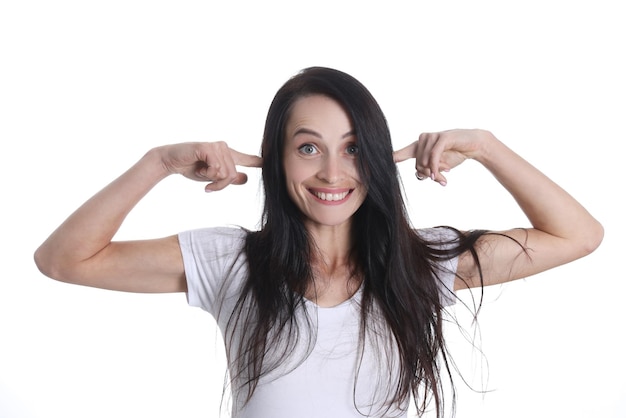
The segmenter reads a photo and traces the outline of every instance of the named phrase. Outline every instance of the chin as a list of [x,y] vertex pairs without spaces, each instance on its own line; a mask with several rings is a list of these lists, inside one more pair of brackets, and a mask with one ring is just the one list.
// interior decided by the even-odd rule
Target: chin
[[341,217],[341,218],[334,216],[327,216],[329,217],[321,216],[312,216],[314,217],[307,216],[305,222],[306,224],[319,226],[330,227],[338,227],[342,226],[347,225],[351,222],[352,217]]

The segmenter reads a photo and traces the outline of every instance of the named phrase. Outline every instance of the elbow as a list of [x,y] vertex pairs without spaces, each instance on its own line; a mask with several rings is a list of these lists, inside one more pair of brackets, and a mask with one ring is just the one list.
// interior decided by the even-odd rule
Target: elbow
[[50,259],[46,254],[45,248],[39,247],[34,254],[34,261],[36,266],[41,273],[46,276],[52,278],[56,278],[57,276],[54,269],[53,264]]
[[39,271],[44,275],[55,280],[66,282],[70,282],[67,278],[67,273],[64,273],[64,269],[58,259],[49,253],[43,245],[34,252],[34,262]]
[[587,228],[586,227],[586,232],[583,238],[581,248],[581,256],[585,256],[590,254],[598,248],[602,242],[604,237],[604,229],[601,223],[594,219],[593,225]]

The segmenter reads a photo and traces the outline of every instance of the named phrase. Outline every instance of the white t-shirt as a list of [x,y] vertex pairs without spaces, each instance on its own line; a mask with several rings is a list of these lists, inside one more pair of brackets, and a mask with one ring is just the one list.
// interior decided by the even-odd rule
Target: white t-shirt
[[[396,382],[398,357],[384,327],[374,319],[368,329],[364,346],[359,350],[359,334],[361,289],[348,300],[335,307],[323,308],[306,299],[303,309],[298,312],[300,324],[308,322],[315,333],[312,339],[304,337],[309,334],[304,330],[298,343],[288,350],[294,354],[280,364],[280,368],[261,378],[251,400],[244,406],[238,393],[233,394],[233,418],[311,418],[323,417],[332,418],[395,417],[406,416],[408,403],[389,405],[386,401],[391,385]],[[179,240],[183,257],[188,289],[188,301],[191,306],[200,307],[214,316],[223,335],[248,273],[246,256],[242,251],[246,232],[237,228],[208,228],[179,233]],[[446,305],[454,302],[452,292],[457,259],[442,264],[442,270],[449,272],[440,276],[443,281],[442,299]],[[443,233],[433,230],[420,230],[419,232],[430,236]],[[230,338],[225,338],[228,353]],[[235,392],[238,385],[233,383]]]

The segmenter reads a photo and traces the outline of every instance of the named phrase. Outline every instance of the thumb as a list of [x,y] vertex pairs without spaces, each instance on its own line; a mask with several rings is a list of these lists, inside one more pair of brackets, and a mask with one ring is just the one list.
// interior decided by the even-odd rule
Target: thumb
[[248,179],[248,177],[245,173],[237,172],[237,174],[235,180],[233,180],[231,184],[234,185],[242,185],[246,183]]

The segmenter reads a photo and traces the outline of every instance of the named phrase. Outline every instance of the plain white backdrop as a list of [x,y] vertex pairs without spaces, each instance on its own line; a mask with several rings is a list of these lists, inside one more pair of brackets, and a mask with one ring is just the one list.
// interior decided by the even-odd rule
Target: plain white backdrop
[[[471,391],[460,379],[457,417],[626,417],[626,383],[623,243],[625,224],[623,155],[626,85],[624,12],[617,1],[436,2],[298,1],[23,1],[0,3],[0,93],[2,273],[0,277],[0,418],[211,417],[219,413],[224,374],[222,343],[210,315],[186,305],[185,295],[136,295],[71,286],[41,276],[31,259],[35,249],[77,206],[129,167],[151,147],[171,142],[224,140],[241,152],[258,153],[266,110],[277,88],[298,70],[313,65],[331,66],[352,74],[370,88],[387,115],[396,148],[406,145],[422,132],[461,127],[487,128],[577,197],[606,226],[605,242],[592,256],[522,281],[487,290],[477,331],[461,308],[457,309],[463,325],[476,336],[484,357],[450,329],[452,350],[465,378],[485,395]],[[125,239],[159,237],[187,229],[216,225],[257,226],[260,207],[259,173],[251,169],[249,184],[206,195],[201,184],[172,176],[156,187],[129,217],[116,238]],[[415,180],[410,162],[400,165],[412,219],[415,226],[452,225],[461,228],[497,229],[528,225],[512,200],[480,166],[468,162],[450,174],[448,187]]]

